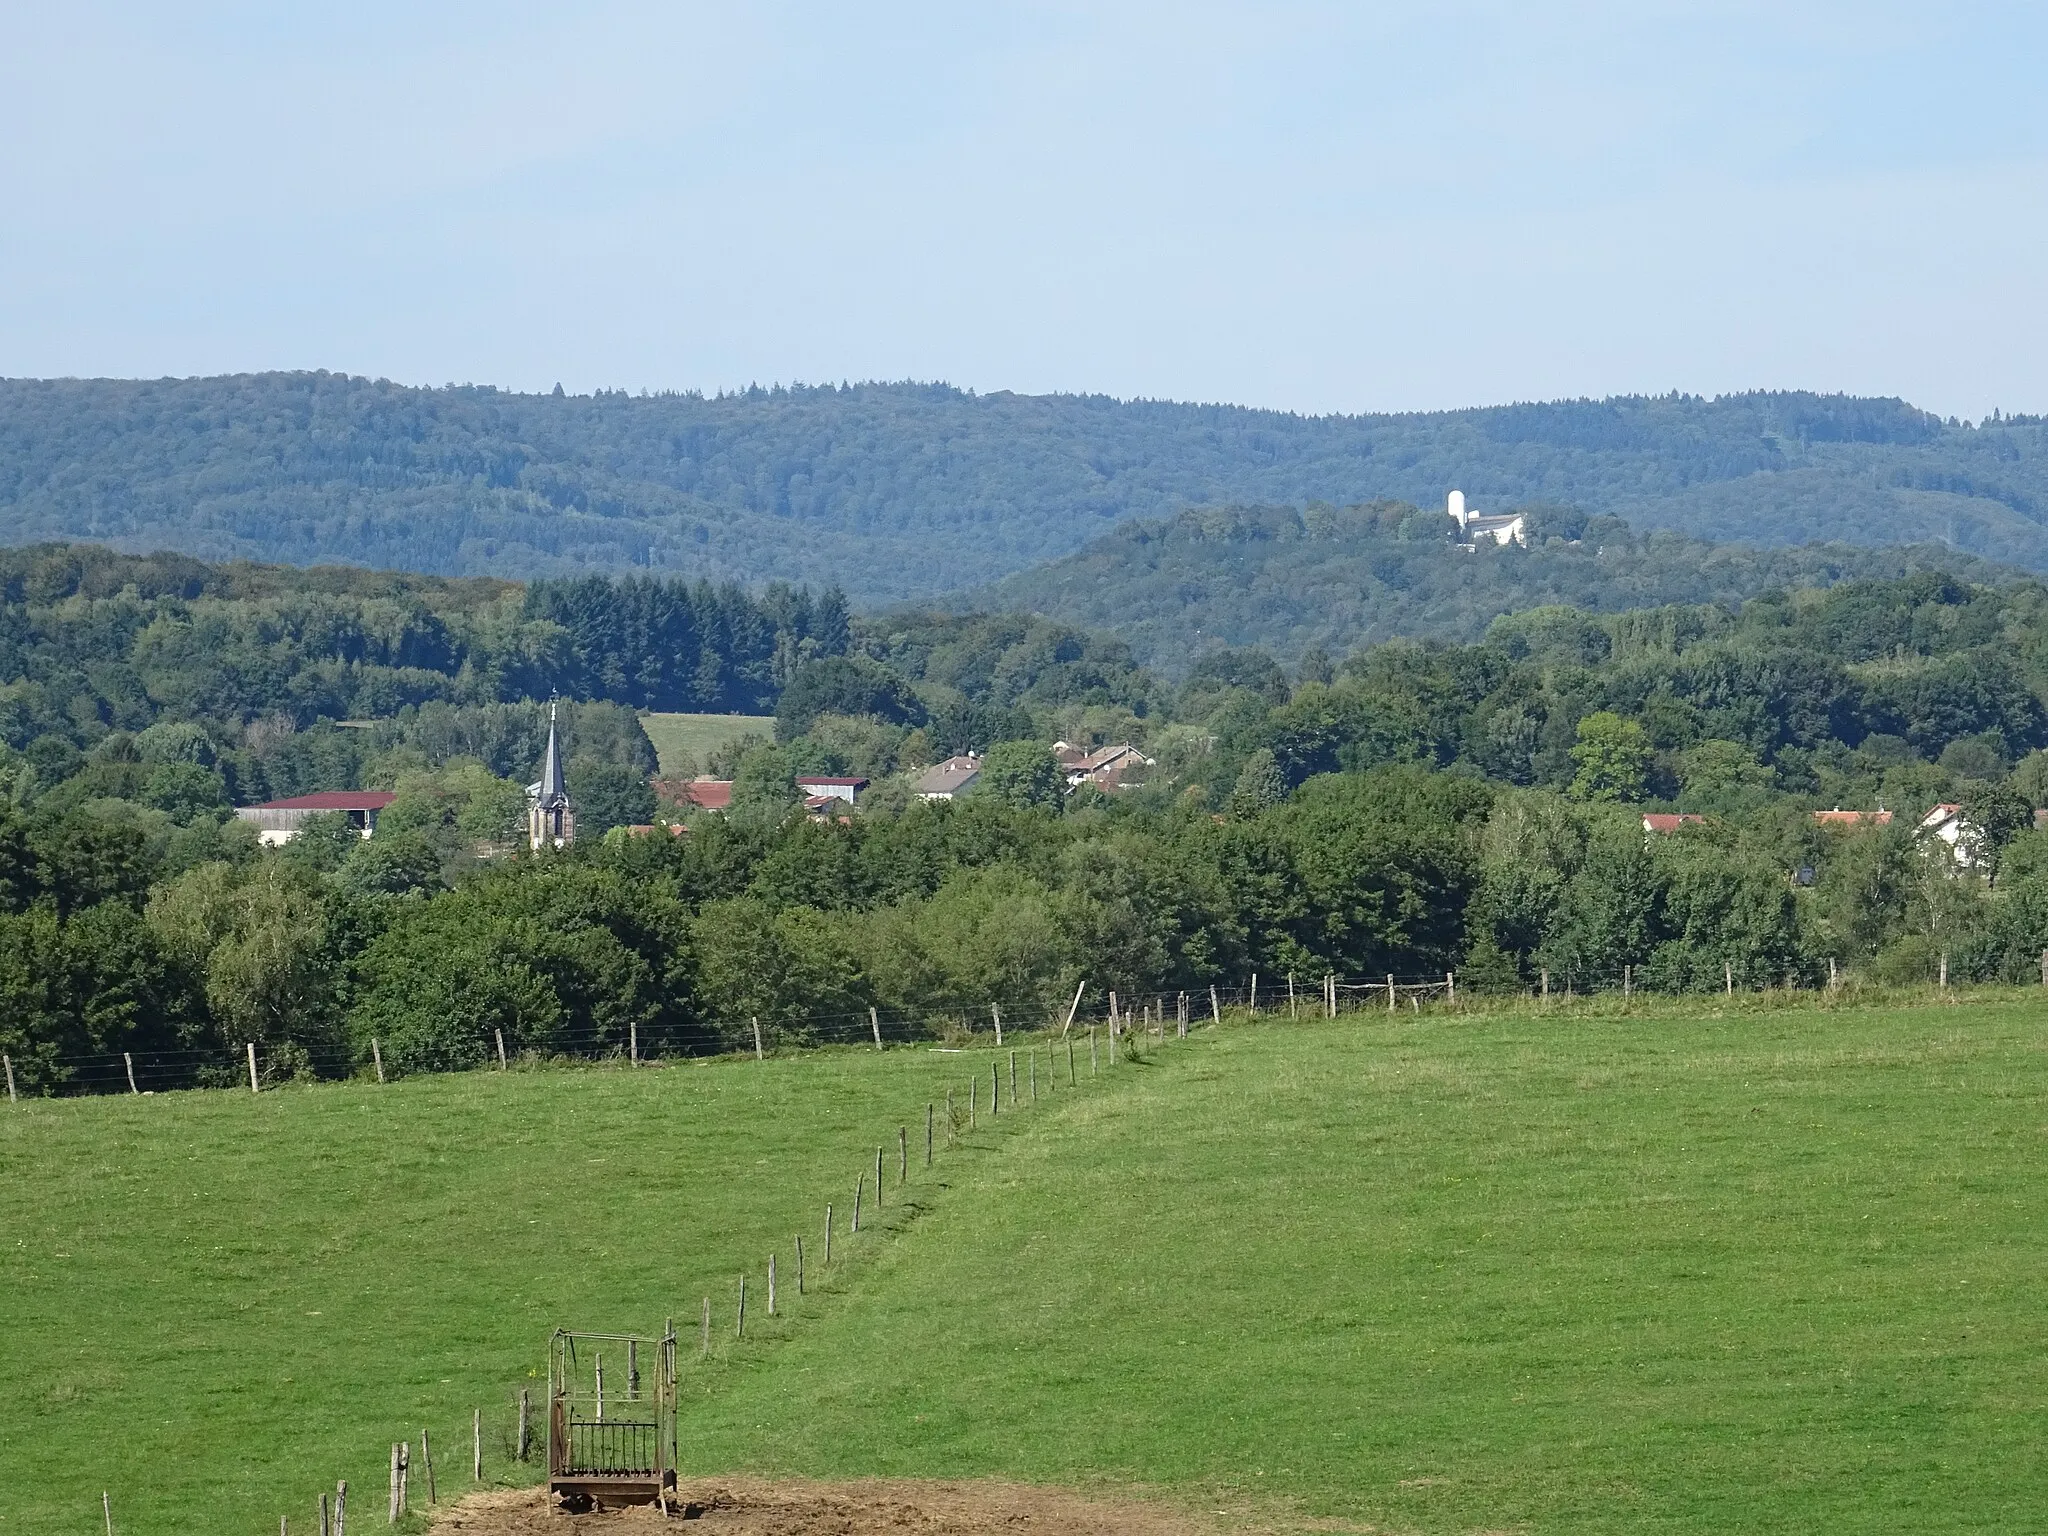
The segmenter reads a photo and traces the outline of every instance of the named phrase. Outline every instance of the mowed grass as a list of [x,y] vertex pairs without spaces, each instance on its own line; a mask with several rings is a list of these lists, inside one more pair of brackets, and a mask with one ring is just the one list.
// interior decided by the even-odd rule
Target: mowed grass
[[[343,1475],[379,1525],[387,1443],[430,1427],[445,1493],[466,1488],[469,1408],[485,1408],[491,1476],[533,1480],[503,1455],[518,1384],[535,1383],[552,1326],[694,1330],[699,1296],[715,1296],[718,1345],[707,1363],[685,1348],[685,1469],[1006,1478],[1144,1488],[1261,1528],[1582,1531],[2016,1530],[2041,1528],[2048,1424],[2048,1015],[2033,1003],[1627,1018],[1450,1015],[1228,1026],[1105,1071],[1022,1112],[986,1119],[988,1053],[856,1052],[632,1070],[478,1074],[373,1085],[23,1105],[0,1122],[0,1531],[83,1531],[111,1487],[119,1531],[268,1531]],[[984,1120],[925,1173],[915,1167],[922,1107],[979,1070]],[[889,1142],[891,1197],[857,1243],[843,1233],[854,1177]],[[839,1263],[822,1277],[815,1237],[823,1200],[839,1203]],[[734,1280],[752,1273],[748,1340],[730,1339]],[[894,1189],[894,1127],[912,1126],[913,1184]],[[789,1236],[809,1245],[811,1295],[793,1303]],[[783,1317],[762,1315],[768,1251],[781,1254]]]
[[546,1337],[555,1326],[656,1333],[670,1314],[694,1346],[702,1295],[713,1296],[720,1349],[729,1348],[739,1271],[754,1270],[751,1312],[764,1325],[763,1271],[770,1249],[781,1252],[784,1309],[795,1303],[790,1236],[804,1232],[815,1276],[823,1200],[837,1200],[841,1260],[859,1257],[843,1235],[856,1174],[889,1143],[889,1220],[895,1220],[895,1127],[922,1128],[923,1105],[968,1075],[964,1057],[898,1050],[824,1052],[763,1063],[731,1058],[648,1070],[512,1071],[303,1088],[0,1104],[0,1534],[95,1529],[101,1489],[111,1490],[118,1531],[271,1532],[281,1513],[310,1530],[315,1496],[347,1477],[359,1519],[382,1523],[387,1445],[431,1431],[442,1492],[469,1488],[470,1410],[485,1410],[489,1478],[534,1479],[507,1459],[518,1386],[544,1381]]
[[676,777],[693,764],[696,772],[705,772],[709,756],[720,747],[749,735],[773,741],[775,718],[734,715],[649,712],[638,718],[657,754],[663,776]]
[[1287,1526],[1290,1516],[1413,1531],[1936,1531],[2041,1529],[2048,1521],[2048,1020],[2039,1006],[2011,1005],[1637,1020],[1446,1017],[1231,1029],[1119,1072],[1116,1090],[1073,1100],[974,1171],[852,1281],[851,1293],[779,1349],[733,1363],[685,1417],[686,1464],[774,1473],[945,1475],[1150,1485],[1194,1506]]

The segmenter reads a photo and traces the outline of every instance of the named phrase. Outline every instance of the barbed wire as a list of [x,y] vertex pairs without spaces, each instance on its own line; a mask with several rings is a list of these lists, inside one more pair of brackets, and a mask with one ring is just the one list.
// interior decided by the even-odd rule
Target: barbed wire
[[[502,1061],[496,1031],[471,1037],[463,1051],[419,1053],[406,1038],[353,1037],[257,1039],[255,1076],[258,1087],[274,1087],[306,1077],[335,1080],[374,1074],[395,1078],[423,1071],[495,1069],[516,1064],[633,1061],[644,1065],[756,1050],[755,1019],[760,1053],[842,1046],[972,1043],[1075,1027],[1118,1021],[1203,1022],[1228,1010],[1310,1016],[1358,1011],[1368,998],[1388,996],[1417,1000],[1455,993],[1454,978],[1341,978],[1331,973],[1302,985],[1295,976],[1125,993],[1083,985],[1079,996],[1054,1005],[1043,988],[1001,995],[923,999],[914,1005],[870,1006],[767,1017],[726,1013],[674,1025],[575,1023],[504,1041]],[[65,1054],[30,1051],[10,1060],[13,1092],[45,1097],[248,1087],[250,1041]]]

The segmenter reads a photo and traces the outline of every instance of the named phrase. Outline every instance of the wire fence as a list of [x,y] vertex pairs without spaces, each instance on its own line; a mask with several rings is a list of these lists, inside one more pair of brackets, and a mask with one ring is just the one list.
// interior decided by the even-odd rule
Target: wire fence
[[421,1071],[503,1070],[547,1064],[648,1064],[724,1054],[767,1055],[830,1047],[966,1046],[1093,1025],[1154,1031],[1220,1019],[1225,1011],[1299,1019],[1457,1001],[1456,977],[1344,978],[1329,974],[1318,978],[1249,976],[1240,982],[1131,994],[1081,983],[1075,993],[1050,1006],[1041,992],[921,1002],[915,1007],[865,1007],[773,1017],[722,1017],[674,1027],[581,1022],[526,1036],[492,1026],[467,1033],[451,1054],[444,1044],[426,1061],[404,1041],[343,1035],[65,1055],[35,1050],[3,1057],[9,1099],[214,1089],[266,1090],[306,1080],[395,1079]]

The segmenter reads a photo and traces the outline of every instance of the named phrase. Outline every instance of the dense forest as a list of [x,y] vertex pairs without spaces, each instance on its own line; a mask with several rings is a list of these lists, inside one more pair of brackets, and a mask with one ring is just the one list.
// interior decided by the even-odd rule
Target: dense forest
[[[899,1034],[957,1031],[999,1003],[1013,1021],[1043,1021],[1084,981],[1131,999],[1240,981],[1251,972],[1352,978],[1457,974],[1475,994],[1534,986],[1545,973],[1578,991],[2033,979],[2048,941],[2048,588],[2030,579],[1978,585],[1941,572],[1609,614],[1555,605],[1497,618],[1474,644],[1396,641],[1289,667],[1252,647],[1205,654],[1177,686],[1113,641],[1038,618],[904,613],[841,621],[837,604],[792,589],[765,600],[757,651],[780,682],[774,740],[740,740],[708,765],[734,779],[728,813],[657,811],[646,740],[630,707],[697,671],[665,668],[648,642],[701,590],[639,582],[525,590],[326,572],[188,569],[47,549],[17,557],[0,581],[17,656],[34,672],[19,731],[0,747],[0,1042],[29,1092],[100,1082],[92,1059],[129,1051],[152,1087],[226,1079],[243,1068],[244,1041],[276,1076],[354,1071],[376,1040],[392,1072],[459,1067],[487,1057],[502,1031],[510,1050],[605,1055],[637,1037],[643,1049],[702,1050],[737,1045],[758,1018],[772,1041],[814,1040],[865,1020],[870,1007]],[[503,695],[510,664],[493,673],[482,616],[551,629],[547,664],[612,692],[564,711],[583,837],[565,851],[530,856],[515,833],[545,706]],[[230,795],[278,783],[299,751],[303,785],[334,774],[393,788],[397,797],[370,840],[319,820],[291,845],[264,850],[227,810]],[[393,715],[349,723],[292,715],[290,679],[352,665],[498,678],[500,690],[404,703]],[[372,654],[297,651],[267,606],[320,598],[343,612],[413,614]],[[1053,741],[1133,742],[1153,761],[1116,791],[1068,786]],[[185,607],[218,604],[221,641],[161,669],[136,637],[191,622]],[[974,750],[982,777],[959,801],[925,803],[912,776],[937,758]],[[816,820],[803,807],[797,777],[835,772],[873,781],[848,812]],[[230,708],[210,665],[282,680],[263,704]],[[447,627],[437,671],[392,638]],[[1938,803],[1961,806],[1955,847],[1919,830]],[[1696,817],[1667,833],[1646,828],[1646,811]],[[1891,812],[1852,823],[1817,821],[1816,810]],[[683,829],[636,834],[629,825],[663,816]]]
[[158,381],[0,380],[0,532],[10,544],[79,537],[211,558],[402,567],[451,575],[533,576],[641,570],[718,581],[841,584],[861,607],[974,587],[1074,550],[1128,518],[1162,519],[1191,506],[1343,504],[1393,497],[1432,507],[1455,485],[1483,508],[1542,501],[1625,518],[1637,528],[1770,545],[1832,539],[1866,546],[1936,540],[2007,563],[2048,570],[2040,530],[2048,500],[2048,431],[2034,417],[1948,423],[1896,401],[1796,393],[1614,398],[1419,414],[1312,418],[1280,412],[1082,396],[976,395],[936,384],[754,389],[723,396],[521,395],[479,386],[419,389],[319,372]]
[[1074,554],[1015,575],[965,599],[969,605],[1035,611],[1078,626],[1114,630],[1143,662],[1178,676],[1215,646],[1258,646],[1289,663],[1313,648],[1335,653],[1399,637],[1473,641],[1500,615],[1558,603],[1606,612],[1679,603],[1733,605],[1774,588],[1822,587],[1851,578],[1894,577],[1929,568],[1988,582],[2010,572],[1940,544],[1863,548],[1842,544],[1764,547],[1707,542],[1671,532],[1637,533],[1623,519],[1554,506],[1524,507],[1527,547],[1484,542],[1470,552],[1456,546],[1454,522],[1439,508],[1384,501],[1356,506],[1240,507],[1188,510],[1169,520],[1128,522]]

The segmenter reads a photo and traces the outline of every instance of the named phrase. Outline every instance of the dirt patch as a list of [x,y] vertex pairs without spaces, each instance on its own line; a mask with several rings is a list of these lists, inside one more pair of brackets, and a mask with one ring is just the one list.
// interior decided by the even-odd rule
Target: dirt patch
[[686,1479],[678,1490],[686,1515],[667,1522],[651,1507],[573,1516],[560,1514],[541,1489],[472,1494],[441,1516],[431,1527],[436,1536],[560,1536],[667,1529],[713,1536],[1000,1536],[1214,1536],[1214,1528],[1185,1514],[1148,1503],[1085,1496],[1062,1489],[986,1481],[868,1480],[834,1483],[738,1478]]

